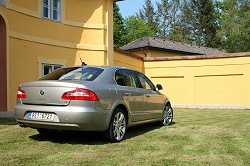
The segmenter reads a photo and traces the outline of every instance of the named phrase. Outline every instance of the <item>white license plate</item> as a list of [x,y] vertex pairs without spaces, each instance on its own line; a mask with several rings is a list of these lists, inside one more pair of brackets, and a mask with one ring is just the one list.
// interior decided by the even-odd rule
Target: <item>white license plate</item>
[[41,113],[35,112],[31,112],[28,114],[28,118],[31,119],[47,120],[53,120],[54,118],[54,114],[48,113]]

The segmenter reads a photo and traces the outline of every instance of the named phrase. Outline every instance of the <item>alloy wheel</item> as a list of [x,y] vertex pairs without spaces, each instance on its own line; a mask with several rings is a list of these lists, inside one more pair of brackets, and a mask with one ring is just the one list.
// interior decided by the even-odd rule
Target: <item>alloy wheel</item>
[[166,105],[163,111],[162,120],[162,124],[166,126],[166,125],[170,125],[172,123],[173,117],[173,111],[171,106],[167,105]]
[[113,124],[113,133],[114,137],[117,141],[121,141],[123,138],[125,134],[126,130],[126,120],[125,116],[122,112],[118,112],[114,117]]

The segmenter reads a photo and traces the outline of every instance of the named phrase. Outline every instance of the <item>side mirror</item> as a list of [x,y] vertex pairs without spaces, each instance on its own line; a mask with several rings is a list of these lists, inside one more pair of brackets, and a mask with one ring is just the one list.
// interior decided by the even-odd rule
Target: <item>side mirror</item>
[[157,84],[156,87],[157,90],[162,90],[163,88],[161,84]]

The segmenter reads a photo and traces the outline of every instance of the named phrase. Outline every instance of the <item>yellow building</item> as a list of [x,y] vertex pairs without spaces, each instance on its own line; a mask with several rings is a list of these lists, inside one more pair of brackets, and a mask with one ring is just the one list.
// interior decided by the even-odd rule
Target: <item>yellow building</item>
[[0,78],[1,82],[0,91],[0,111],[13,111],[15,104],[17,89],[20,83],[33,80],[36,80],[51,71],[62,66],[81,65],[81,60],[88,64],[95,65],[112,65],[113,61],[113,0],[0,0]]

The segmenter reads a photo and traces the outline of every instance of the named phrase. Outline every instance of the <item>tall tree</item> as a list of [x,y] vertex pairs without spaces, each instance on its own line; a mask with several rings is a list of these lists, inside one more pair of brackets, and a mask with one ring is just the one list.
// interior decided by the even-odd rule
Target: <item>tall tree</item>
[[170,39],[174,40],[173,39],[173,36],[176,34],[178,34],[178,28],[179,30],[178,26],[180,14],[181,13],[180,8],[181,4],[181,0],[169,0],[169,2],[170,6],[171,6],[169,10],[170,16],[170,30],[171,34],[170,35]]
[[142,9],[139,10],[139,13],[136,14],[137,16],[140,20],[144,20],[145,24],[151,28],[155,35],[157,33],[158,29],[157,23],[158,21],[157,19],[155,10],[153,5],[151,1],[152,0],[145,0],[145,4],[144,4]]
[[168,1],[170,0],[161,0],[161,2],[156,2],[157,7],[156,16],[157,14],[158,26],[157,36],[163,38],[167,38],[165,39],[169,38],[170,22],[170,15],[169,11],[171,6],[170,5]]
[[126,43],[128,43],[136,40],[145,36],[153,36],[154,34],[154,33],[150,27],[144,22],[144,20],[138,18],[137,16],[133,15],[128,17],[124,20],[126,33],[125,39],[126,37]]
[[176,10],[177,11],[173,18],[176,21],[172,21],[170,34],[169,35],[169,39],[172,40],[185,43],[190,43],[190,45],[193,41],[191,39],[192,25],[193,21],[192,16],[193,11],[190,7],[190,4],[188,0],[180,0],[179,3],[175,2],[177,0],[171,0],[173,1],[172,4],[176,4],[172,6],[172,10]]
[[156,2],[157,8],[157,13],[159,29],[156,36],[168,39],[185,43],[192,43],[191,36],[191,30],[192,32],[191,26],[193,21],[192,17],[193,11],[191,8],[190,3],[191,5],[190,0],[161,0],[160,2]]
[[218,19],[215,10],[215,5],[213,1],[211,0],[191,0],[190,2],[190,6],[193,12],[192,15],[193,22],[192,29],[192,37],[195,44],[210,47],[216,47],[217,45],[217,35],[216,37],[217,31],[217,27]]
[[222,48],[226,50],[228,51],[226,52],[246,52],[250,51],[250,20],[250,0],[225,0],[222,4],[222,12],[221,27],[220,34],[222,37],[223,44]]
[[113,29],[113,33],[114,47],[118,47],[123,46],[123,45],[127,43],[126,42],[124,36],[126,36],[125,33],[124,21],[122,16],[120,12],[119,6],[115,3],[113,5],[113,24],[114,22],[113,27],[114,25]]

